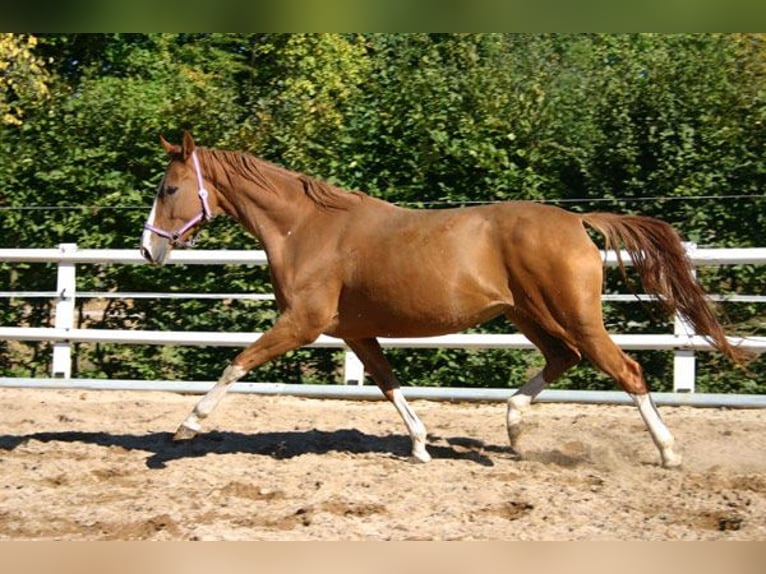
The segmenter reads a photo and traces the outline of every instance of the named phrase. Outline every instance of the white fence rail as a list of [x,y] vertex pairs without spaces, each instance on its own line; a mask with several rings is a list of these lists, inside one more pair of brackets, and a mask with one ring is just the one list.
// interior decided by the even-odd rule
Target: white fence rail
[[[76,297],[99,298],[230,298],[270,300],[274,295],[242,293],[142,293],[78,292],[76,285],[77,264],[145,264],[138,250],[107,250],[78,249],[76,244],[61,244],[57,249],[0,249],[0,262],[56,263],[58,267],[56,289],[49,291],[0,291],[0,297],[44,297],[56,299],[54,327],[34,327],[0,326],[0,338],[6,340],[48,341],[53,342],[52,377],[71,379],[71,344],[79,342],[102,342],[131,344],[224,346],[243,347],[258,339],[261,333],[237,333],[86,329],[74,328]],[[673,333],[649,334],[616,334],[611,337],[621,347],[628,350],[666,350],[674,353],[674,392],[694,392],[695,352],[712,349],[704,338],[693,333],[690,326],[677,318]],[[382,347],[490,349],[533,349],[533,345],[521,334],[456,334],[438,337],[391,339],[380,339]],[[168,264],[232,264],[267,265],[264,251],[210,250],[206,251],[173,251]],[[699,249],[688,243],[687,250],[694,265],[766,264],[766,248],[732,249]],[[310,347],[345,349],[344,380],[347,384],[363,384],[364,371],[360,362],[341,340],[321,335]],[[731,343],[759,352],[766,350],[766,337],[739,338],[731,337]],[[745,296],[731,296],[719,295],[714,298],[725,301],[766,302],[766,295],[756,294]],[[605,300],[634,300],[633,295],[604,295]],[[616,253],[608,252],[603,255],[607,266],[616,264]],[[625,253],[623,259],[629,261],[629,256]]]

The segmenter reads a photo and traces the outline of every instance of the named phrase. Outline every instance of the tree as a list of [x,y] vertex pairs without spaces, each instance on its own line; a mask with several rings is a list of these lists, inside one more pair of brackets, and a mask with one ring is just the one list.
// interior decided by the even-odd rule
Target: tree
[[[47,34],[38,36],[0,35],[0,109],[15,119],[0,122],[0,209],[6,246],[47,247],[71,240],[84,247],[135,247],[166,160],[157,140],[160,133],[173,140],[188,128],[203,146],[246,150],[290,168],[406,205],[440,207],[510,199],[534,199],[578,210],[608,209],[657,215],[675,225],[684,236],[703,245],[764,246],[763,192],[765,145],[766,41],[758,34]],[[402,380],[414,384],[516,386],[540,364],[539,355],[526,352],[405,351],[390,352]],[[272,323],[275,310],[243,302],[180,301],[157,304],[139,300],[109,302],[103,321],[91,326],[213,330],[238,329],[262,330]],[[211,378],[232,354],[217,349],[82,346],[78,355],[80,372],[89,376]],[[80,289],[134,291],[171,289],[220,291],[220,268],[96,267],[81,275]],[[254,373],[255,380],[326,381],[333,378],[333,352],[301,350]],[[759,293],[765,277],[761,268],[700,270],[700,279],[714,292]],[[612,304],[606,308],[607,325],[622,332],[669,330],[667,319],[647,316],[641,306]],[[699,371],[707,388],[762,389],[762,385],[704,353]],[[54,270],[1,265],[0,280],[11,288],[50,289]],[[246,248],[258,245],[231,222],[216,219],[202,236],[203,246]],[[1,302],[0,315],[4,324],[40,323],[50,313],[48,301]],[[269,292],[267,271],[233,267],[224,271],[231,289]],[[763,334],[762,305],[726,305],[739,332]],[[4,357],[6,372],[44,372],[46,345],[24,346],[23,359]],[[640,354],[650,379],[670,384],[668,354]],[[612,384],[579,368],[560,385],[604,389]],[[606,289],[625,291],[609,273]],[[482,328],[507,331],[504,320]]]
[[48,93],[48,84],[49,78],[44,63],[40,57],[35,54],[35,48],[37,44],[37,38],[32,35],[25,35],[2,33],[0,37],[0,123],[17,126],[22,125],[26,107],[36,106],[44,102]]

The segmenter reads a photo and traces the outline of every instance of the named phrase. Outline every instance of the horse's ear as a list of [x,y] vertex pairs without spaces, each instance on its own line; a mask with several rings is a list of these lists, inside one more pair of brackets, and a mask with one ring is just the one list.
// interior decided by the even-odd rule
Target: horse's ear
[[160,136],[160,142],[162,146],[168,154],[177,154],[182,152],[180,146],[169,143],[161,134]]
[[190,132],[184,131],[182,143],[182,155],[185,160],[190,156],[195,149],[195,144]]

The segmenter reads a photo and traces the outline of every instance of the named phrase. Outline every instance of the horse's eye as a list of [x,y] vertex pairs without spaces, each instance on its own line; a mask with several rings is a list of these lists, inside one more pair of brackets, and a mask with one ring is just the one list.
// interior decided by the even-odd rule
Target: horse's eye
[[164,190],[165,194],[169,196],[174,194],[178,191],[178,187],[176,186],[166,186]]

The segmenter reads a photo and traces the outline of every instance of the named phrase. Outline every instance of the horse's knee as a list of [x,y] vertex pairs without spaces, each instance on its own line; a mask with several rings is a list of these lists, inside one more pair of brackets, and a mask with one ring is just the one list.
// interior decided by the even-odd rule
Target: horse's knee
[[220,383],[225,384],[230,384],[242,378],[248,372],[247,368],[239,364],[235,361],[225,368],[219,380]]

